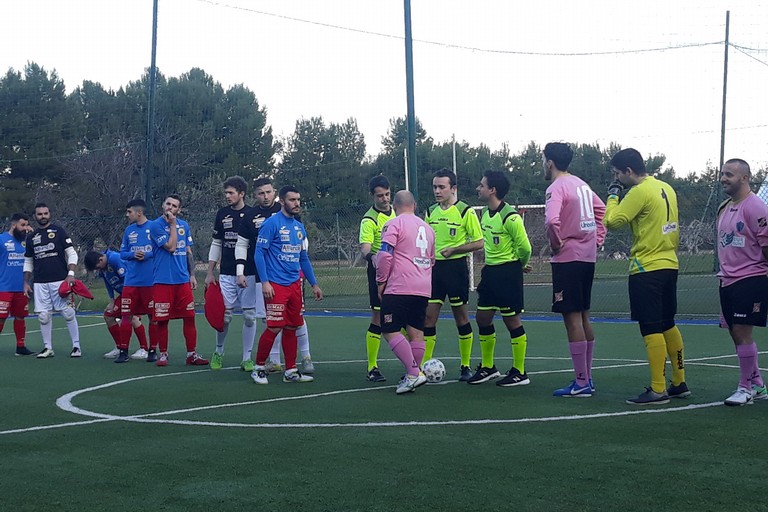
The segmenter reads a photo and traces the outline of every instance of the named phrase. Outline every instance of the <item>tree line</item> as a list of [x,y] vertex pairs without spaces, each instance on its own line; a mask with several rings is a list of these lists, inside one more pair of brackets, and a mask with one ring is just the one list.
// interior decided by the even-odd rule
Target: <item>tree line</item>
[[[146,169],[149,73],[114,91],[88,79],[69,92],[60,76],[31,62],[21,72],[10,68],[0,80],[0,219],[16,211],[30,211],[36,201],[45,201],[61,216],[72,218],[120,217],[129,198],[143,197],[146,172],[153,176],[154,196],[147,202],[156,206],[164,193],[180,192],[188,210],[207,214],[221,205],[220,184],[226,176],[237,174],[251,180],[263,175],[273,177],[278,184],[296,184],[302,193],[305,206],[319,225],[338,223],[339,214],[369,203],[367,181],[376,174],[386,174],[396,190],[405,187],[404,152],[407,145],[407,126],[403,117],[392,117],[378,155],[368,155],[365,139],[353,117],[342,123],[327,122],[320,116],[297,119],[294,132],[281,141],[276,139],[268,122],[268,111],[253,91],[241,84],[226,89],[204,70],[195,68],[175,78],[158,73],[153,168]],[[512,185],[507,198],[511,204],[542,204],[547,184],[543,179],[540,146],[533,142],[515,153],[507,146],[496,149],[463,141],[455,143],[460,198],[476,205],[474,190],[486,168],[507,169]],[[649,154],[646,162],[648,170],[678,189],[682,225],[701,222],[701,236],[705,236],[719,199],[718,170],[712,167],[681,177],[666,162],[663,154]],[[431,172],[453,165],[453,141],[435,141],[417,119],[417,165],[421,205],[431,204]],[[617,144],[573,143],[575,155],[570,171],[586,180],[601,196],[610,180],[609,159],[621,147]],[[342,215],[344,226],[358,222],[355,216]],[[755,175],[755,183],[761,183],[766,171],[761,169]],[[701,241],[687,240],[697,248]]]

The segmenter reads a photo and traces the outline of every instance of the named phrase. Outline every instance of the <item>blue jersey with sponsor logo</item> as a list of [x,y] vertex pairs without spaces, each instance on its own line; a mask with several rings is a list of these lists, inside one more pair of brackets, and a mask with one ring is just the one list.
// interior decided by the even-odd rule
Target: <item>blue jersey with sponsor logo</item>
[[281,211],[264,221],[260,228],[257,240],[255,259],[259,277],[262,282],[267,281],[287,286],[299,280],[301,270],[311,285],[316,285],[316,280],[306,252],[306,232],[302,223],[294,218],[287,216]]
[[151,223],[150,234],[154,248],[154,284],[183,284],[189,282],[190,276],[187,264],[187,253],[193,242],[189,226],[186,222],[180,219],[176,218],[177,244],[175,251],[170,252],[163,247],[170,237],[170,226],[162,215]]
[[[125,268],[125,274],[124,285],[140,287],[152,286],[154,277],[154,270],[152,260],[155,253],[154,249],[150,236],[150,231],[151,221],[148,221],[143,224],[139,225],[135,223],[130,225],[125,229],[120,250],[120,256],[124,262]],[[139,260],[135,259],[135,253],[140,251],[144,253],[144,260]]]
[[25,242],[18,240],[6,231],[5,233],[0,234],[0,291],[5,292],[22,292],[24,283],[23,276],[23,270],[25,247]]
[[107,265],[105,269],[99,271],[98,275],[103,279],[110,298],[114,299],[116,293],[121,294],[123,289],[126,270],[125,262],[121,258],[119,253],[108,249],[104,254],[107,256]]

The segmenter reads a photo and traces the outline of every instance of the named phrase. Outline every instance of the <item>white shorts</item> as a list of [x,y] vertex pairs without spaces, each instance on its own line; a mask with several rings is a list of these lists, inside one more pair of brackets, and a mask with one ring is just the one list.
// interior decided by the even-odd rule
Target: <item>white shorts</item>
[[[242,288],[237,285],[237,276],[220,275],[219,281],[226,310],[238,308],[243,309],[256,309],[258,317],[259,311],[265,311],[264,301],[261,290],[261,284],[255,282],[255,276],[246,276],[247,288]],[[266,317],[264,312],[260,317],[261,318]]]
[[48,283],[33,283],[34,305],[34,311],[37,313],[45,311],[61,311],[69,305],[69,297],[63,299],[59,294],[59,287],[63,281],[59,281]]

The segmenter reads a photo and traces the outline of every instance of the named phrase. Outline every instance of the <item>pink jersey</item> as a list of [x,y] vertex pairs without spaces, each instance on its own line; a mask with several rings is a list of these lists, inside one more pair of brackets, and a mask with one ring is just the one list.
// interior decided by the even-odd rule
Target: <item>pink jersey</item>
[[433,229],[421,219],[413,214],[403,214],[387,222],[383,228],[381,249],[376,255],[376,282],[388,282],[384,294],[398,295],[431,296],[431,274],[435,259],[435,235]]
[[744,278],[768,274],[768,263],[762,252],[762,247],[768,247],[768,207],[756,194],[750,193],[747,197],[738,203],[728,202],[721,209],[717,224],[718,236],[717,247],[720,269],[717,274],[721,281],[722,286],[727,286]]
[[545,225],[550,247],[558,253],[552,255],[551,261],[558,263],[577,261],[584,262],[596,262],[597,247],[605,240],[606,230],[602,222],[605,212],[605,204],[582,179],[576,176],[568,174],[562,174],[546,189],[546,204]]

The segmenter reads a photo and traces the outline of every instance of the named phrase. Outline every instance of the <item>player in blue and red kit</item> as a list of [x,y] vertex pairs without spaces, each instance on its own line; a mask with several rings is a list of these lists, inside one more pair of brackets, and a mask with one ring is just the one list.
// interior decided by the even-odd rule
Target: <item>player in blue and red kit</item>
[[140,199],[130,200],[126,207],[126,216],[131,223],[124,232],[120,250],[120,257],[124,262],[126,271],[120,301],[120,342],[117,349],[128,351],[132,328],[132,320],[133,316],[150,315],[149,334],[149,348],[146,361],[150,363],[157,361],[157,348],[158,344],[157,329],[157,324],[151,321],[153,310],[153,286],[154,274],[153,261],[155,253],[150,236],[151,221],[146,217],[146,203]]
[[283,378],[283,382],[311,382],[313,377],[301,374],[296,367],[297,344],[296,329],[303,324],[303,302],[300,272],[302,272],[312,287],[316,300],[321,300],[324,294],[318,285],[306,249],[306,232],[302,223],[295,218],[300,212],[300,195],[297,189],[291,186],[285,186],[280,189],[279,196],[282,206],[280,211],[265,221],[260,228],[255,253],[256,266],[261,283],[267,311],[267,328],[259,339],[255,369],[251,376],[256,384],[267,384],[267,371],[265,363],[277,335],[282,331],[282,341],[286,367]]
[[131,359],[146,359],[148,355],[146,332],[139,316],[131,316],[131,322],[140,344],[140,348],[129,358],[127,348],[122,349],[120,325],[118,321],[121,317],[121,296],[123,292],[126,269],[125,261],[120,257],[120,253],[110,250],[103,252],[89,251],[85,256],[83,260],[86,270],[90,272],[96,271],[98,276],[103,279],[110,301],[104,311],[103,315],[107,328],[115,343],[115,349],[104,355],[109,359],[114,358],[116,363],[123,363]]
[[26,326],[25,319],[28,315],[28,299],[24,293],[24,283],[23,270],[26,234],[31,230],[29,223],[29,217],[21,213],[16,213],[11,218],[10,231],[0,234],[0,332],[2,332],[6,319],[10,316],[14,317],[13,326],[16,339],[16,348],[15,355],[20,356],[34,354],[25,345]]
[[168,195],[163,204],[163,214],[150,224],[150,234],[155,254],[153,288],[154,310],[152,321],[156,323],[160,354],[156,366],[166,366],[168,362],[168,324],[170,319],[182,319],[187,351],[186,365],[208,365],[209,361],[199,356],[196,352],[197,332],[195,322],[195,312],[193,290],[198,286],[194,272],[194,263],[190,249],[194,243],[189,226],[185,221],[176,218],[182,206],[179,195]]

